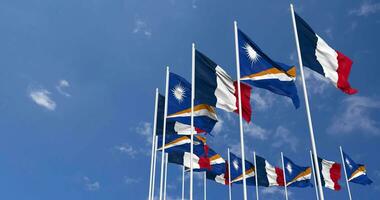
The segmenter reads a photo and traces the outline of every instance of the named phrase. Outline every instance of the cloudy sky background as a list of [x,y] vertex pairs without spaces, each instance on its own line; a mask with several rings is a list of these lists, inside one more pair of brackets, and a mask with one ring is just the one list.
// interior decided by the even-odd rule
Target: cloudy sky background
[[[150,152],[155,88],[164,91],[165,66],[170,64],[171,70],[190,80],[191,52],[191,43],[195,42],[198,48],[235,77],[235,66],[233,28],[233,20],[237,20],[241,29],[266,52],[274,59],[290,64],[297,64],[297,60],[288,1],[261,1],[173,0],[113,0],[77,0],[55,1],[33,0],[0,0],[0,199],[79,199],[145,199],[148,192]],[[372,0],[344,1],[325,1],[307,0],[294,2],[297,12],[331,45],[353,59],[354,63],[350,79],[351,85],[360,91],[357,95],[347,96],[310,71],[305,71],[308,85],[318,152],[321,157],[340,162],[339,145],[354,159],[367,165],[368,173],[375,183],[367,187],[351,184],[353,197],[357,199],[373,199],[380,194],[380,159],[377,154],[380,135],[380,110],[378,53],[379,49],[380,2]],[[303,100],[300,108],[296,111],[288,99],[254,88],[252,96],[253,114],[253,124],[245,124],[246,154],[251,161],[253,149],[274,164],[280,165],[280,151],[300,165],[309,165],[310,143]],[[208,141],[211,147],[225,157],[229,146],[235,154],[239,152],[238,116],[219,110],[220,121]],[[168,192],[169,199],[180,198],[181,171],[179,166],[169,165]],[[208,198],[228,199],[227,187],[208,181]],[[262,199],[283,199],[282,188],[260,188]],[[314,188],[299,189],[290,188],[291,199],[306,199],[314,194]],[[324,190],[327,199],[347,199],[346,187],[342,178],[342,192]],[[199,199],[203,196],[201,176],[197,175],[195,183],[195,196]],[[233,197],[241,200],[241,186],[233,186]],[[249,187],[249,198],[254,199],[254,187]],[[303,94],[298,80],[299,96],[303,99]]]

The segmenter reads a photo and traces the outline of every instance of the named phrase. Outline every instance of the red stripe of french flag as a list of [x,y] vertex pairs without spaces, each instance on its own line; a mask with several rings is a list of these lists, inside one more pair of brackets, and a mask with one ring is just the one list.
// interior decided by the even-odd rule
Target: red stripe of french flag
[[357,93],[357,90],[351,87],[349,82],[348,81],[349,76],[351,69],[352,63],[353,63],[351,59],[340,52],[336,50],[335,50],[338,56],[337,55],[338,65],[338,70],[337,68],[338,78],[337,87],[343,91],[344,92],[351,95]]

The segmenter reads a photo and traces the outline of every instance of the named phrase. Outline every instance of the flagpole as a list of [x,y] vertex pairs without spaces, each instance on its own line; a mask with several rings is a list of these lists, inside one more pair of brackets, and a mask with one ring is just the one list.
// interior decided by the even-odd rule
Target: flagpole
[[152,185],[152,189],[151,198],[150,196],[151,200],[155,199],[154,198],[155,188],[155,184],[156,168],[157,153],[158,137],[159,136],[155,136],[154,154],[153,169]]
[[185,167],[183,164],[182,169],[182,198],[180,199],[184,200],[184,196],[185,188],[184,190],[185,178]]
[[282,164],[283,172],[284,182],[285,194],[286,200],[288,200],[287,184],[286,179],[286,174],[285,170],[284,161],[283,152],[281,152],[281,156]]
[[167,182],[167,178],[168,162],[168,153],[165,153],[165,172],[164,187],[164,200],[166,200],[167,194],[166,196]]
[[256,194],[256,200],[259,200],[259,194],[258,189],[259,191],[258,181],[257,166],[256,157],[256,153],[254,150],[253,155],[254,153],[254,158],[255,174],[255,178]]
[[231,184],[232,186],[231,179],[231,173],[230,166],[231,168],[230,155],[230,150],[228,147],[228,177],[229,181],[228,179],[229,191],[229,200],[232,200],[232,191]]
[[342,162],[343,167],[345,175],[347,188],[349,197],[350,200],[352,200],[352,198],[350,188],[348,179],[346,169],[345,162],[344,160],[342,147],[340,145],[340,151]]
[[206,183],[207,185],[207,181],[206,178],[207,180],[206,173],[207,173],[205,170],[204,175],[204,200],[207,200],[207,186]]
[[152,140],[151,160],[150,172],[149,187],[149,195],[148,199],[151,199],[152,193],[152,188],[153,170],[153,165],[154,157],[155,151],[154,153],[155,144],[156,126],[157,115],[158,103],[158,88],[156,88],[155,99],[154,117],[153,127]]
[[312,170],[313,176],[315,187],[315,189],[317,200],[319,200],[318,187],[316,177],[316,173],[314,168],[314,164],[313,159],[312,152],[310,149],[309,153],[310,151],[310,155]]
[[192,78],[191,97],[191,146],[190,150],[191,148],[190,166],[190,200],[193,200],[193,161],[192,163],[193,155],[193,151],[194,133],[194,108],[195,90],[195,45],[196,44],[192,43]]
[[[300,70],[301,74],[302,83],[305,103],[308,122],[312,147],[313,157],[315,165],[315,169],[319,172],[319,168],[318,161],[316,145],[314,135],[312,122],[310,110],[309,105],[308,95],[306,86],[303,68],[302,58],[300,48],[296,24],[294,11],[293,4],[290,4],[292,19],[294,32],[296,43],[297,50]],[[319,190],[321,200],[324,200],[324,196],[321,182],[321,178],[319,173],[317,173],[318,188]]]
[[167,110],[168,106],[168,97],[169,79],[169,68],[167,65],[166,72],[166,79],[165,98],[164,114],[163,125],[162,145],[161,162],[161,168],[160,187],[160,191],[159,200],[162,200],[163,185],[164,173],[164,163],[165,151],[166,127]]
[[244,200],[247,200],[247,189],[246,180],[245,161],[245,156],[244,137],[243,129],[242,112],[242,104],[241,95],[240,76],[240,66],[239,55],[238,38],[237,23],[238,22],[234,21],[235,45],[236,61],[237,76],[238,90],[239,114],[239,121],[240,133],[241,153],[242,158],[243,162],[242,166],[243,184],[243,192]]

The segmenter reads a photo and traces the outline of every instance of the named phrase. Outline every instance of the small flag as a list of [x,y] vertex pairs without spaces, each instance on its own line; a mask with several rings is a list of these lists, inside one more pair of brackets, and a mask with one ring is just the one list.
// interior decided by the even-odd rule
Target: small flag
[[[228,185],[228,179],[229,181],[228,172],[225,168],[224,171],[219,172],[211,171],[207,171],[206,174],[206,178],[210,180],[212,180],[216,182],[224,185]],[[223,165],[226,166],[228,165]]]
[[[209,58],[200,52],[196,50],[195,55],[195,98],[201,102],[205,103],[214,107],[222,109],[228,112],[238,112],[238,98],[237,85],[230,76],[227,72]],[[249,123],[251,119],[251,113],[250,98],[251,88],[248,86],[243,86],[241,88],[242,98],[242,102],[243,118]]]
[[[242,183],[243,177],[242,164],[242,159],[237,156],[231,152],[230,153],[230,161],[229,165],[230,169],[231,183]],[[255,169],[253,164],[248,161],[245,161],[245,176],[247,185],[255,185],[255,177],[254,179],[255,173]]]
[[320,36],[316,34],[310,26],[299,16],[295,13],[296,24],[303,64],[305,66],[320,74],[328,79],[338,88],[344,92],[351,95],[357,93],[357,90],[351,87],[348,81],[349,76],[351,68],[353,62],[346,56],[340,52],[330,47]]
[[[168,106],[168,115],[167,117],[168,121],[177,121],[184,124],[191,124],[191,84],[183,78],[173,73],[170,73],[169,78],[169,83]],[[196,100],[195,99],[194,106],[194,126],[210,134],[217,121],[217,116],[214,108],[206,104],[203,104]]]
[[365,166],[364,165],[355,163],[347,154],[343,152],[343,157],[349,183],[350,182],[351,182],[363,185],[368,185],[372,183],[372,180],[369,179],[367,175]]
[[288,158],[284,156],[284,165],[285,169],[286,181],[287,186],[294,187],[304,187],[313,186],[310,182],[311,178],[311,167],[302,167],[297,165]]
[[248,36],[244,34],[241,30],[238,30],[238,34],[239,56],[240,60],[241,80],[248,83],[253,86],[261,88],[266,89],[276,94],[286,96],[292,99],[292,101],[295,107],[298,108],[300,104],[295,83],[296,74],[296,70],[295,66],[290,66],[280,63],[274,61],[267,56],[254,42],[250,40]]
[[331,161],[326,160],[318,157],[318,162],[321,176],[322,186],[323,186],[332,190],[336,190],[336,191],[341,189],[341,187],[339,184],[339,180],[341,177],[341,165],[338,163]]
[[267,160],[261,157],[256,155],[256,162],[258,185],[261,186],[267,187],[276,186],[284,186],[284,181],[283,170],[280,168],[272,166]]

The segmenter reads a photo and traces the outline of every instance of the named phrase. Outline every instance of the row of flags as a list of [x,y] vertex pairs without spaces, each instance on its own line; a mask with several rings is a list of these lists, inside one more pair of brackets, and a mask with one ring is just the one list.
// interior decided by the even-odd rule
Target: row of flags
[[[194,153],[192,157],[190,155],[190,143],[191,141],[189,136],[169,135],[166,137],[165,149],[169,157],[169,163],[172,163],[190,168],[190,162],[193,162],[193,167],[194,171],[202,172],[206,172],[207,178],[223,185],[234,184],[241,184],[243,177],[242,167],[243,163],[242,159],[233,153],[229,153],[230,163],[223,158],[206,144],[206,139],[201,136],[196,136],[194,140]],[[256,177],[258,182],[258,186],[268,187],[277,186],[285,186],[285,181],[287,187],[312,187],[311,179],[313,170],[311,166],[301,166],[295,163],[289,158],[284,155],[284,168],[273,166],[268,160],[255,154],[254,163],[246,160],[245,163],[247,185],[256,185]],[[318,164],[320,168],[320,172],[322,179],[322,186],[336,191],[341,189],[339,182],[341,175],[342,168],[340,163],[328,160],[318,157]],[[343,151],[343,157],[347,178],[349,182],[365,185],[373,183],[367,176],[365,165],[357,163],[353,160]],[[162,145],[162,135],[158,140],[158,146]]]
[[[229,112],[235,112],[248,123],[252,122],[251,94],[252,86],[268,90],[275,94],[287,97],[291,100],[296,109],[301,107],[296,84],[296,66],[282,63],[272,59],[238,27],[235,22],[235,39],[237,51],[238,81],[234,80],[227,71],[206,55],[193,47],[193,59],[192,84],[178,74],[168,72],[167,81],[166,97],[159,93],[156,105],[156,134],[158,138],[158,145],[163,152],[168,153],[168,162],[180,165],[195,171],[201,171],[206,172],[206,178],[225,185],[244,183],[244,192],[246,197],[246,185],[255,185],[267,187],[276,186],[305,187],[311,186],[311,175],[316,174],[318,182],[323,186],[335,190],[339,190],[340,186],[338,181],[341,177],[341,164],[317,157],[313,132],[305,85],[304,88],[314,159],[318,164],[312,164],[319,172],[313,173],[311,168],[297,165],[287,157],[283,157],[283,168],[276,167],[260,156],[255,156],[254,163],[245,160],[243,150],[242,158],[230,153],[231,162],[228,162],[206,144],[205,138],[199,135],[195,136],[191,133],[203,133],[210,134],[218,121],[217,108]],[[357,93],[356,89],[352,88],[348,80],[353,62],[347,56],[331,47],[293,10],[297,45],[300,60],[300,64],[325,77],[336,87],[345,93],[351,95]],[[347,155],[343,153],[345,170],[348,181],[364,185],[372,182],[366,175],[365,165],[357,164]],[[190,199],[192,199],[192,177],[190,183]],[[241,136],[242,150],[244,145],[242,129]],[[323,195],[321,187],[319,187],[320,194]],[[163,175],[161,168],[161,180]]]

